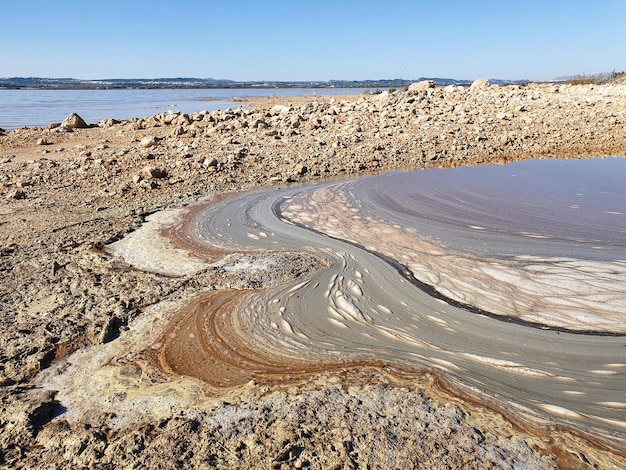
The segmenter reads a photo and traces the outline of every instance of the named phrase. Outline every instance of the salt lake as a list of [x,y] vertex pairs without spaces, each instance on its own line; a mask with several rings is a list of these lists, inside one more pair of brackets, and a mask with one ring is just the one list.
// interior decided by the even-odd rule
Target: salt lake
[[218,109],[235,108],[244,104],[237,100],[273,96],[290,96],[359,94],[367,90],[360,88],[233,88],[230,89],[126,89],[104,90],[0,90],[0,128],[10,130],[22,127],[41,127],[60,122],[71,113],[78,113],[87,123],[92,124],[104,119],[116,119],[123,120],[135,117],[144,117],[172,110],[189,113],[205,110],[210,111]]

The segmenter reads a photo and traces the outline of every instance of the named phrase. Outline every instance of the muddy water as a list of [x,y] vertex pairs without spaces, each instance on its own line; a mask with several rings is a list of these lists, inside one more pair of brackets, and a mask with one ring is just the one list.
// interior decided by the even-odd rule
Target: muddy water
[[291,220],[338,238],[347,239],[387,256],[407,266],[418,281],[432,288],[442,297],[496,316],[570,330],[626,334],[626,289],[620,281],[626,274],[626,208],[625,159],[592,160],[547,160],[451,170],[437,170],[387,175],[301,193],[283,206],[283,214]]
[[[278,250],[305,251],[328,260],[330,267],[286,286],[228,298],[228,311],[210,312],[212,304],[224,305],[220,299],[206,301],[191,315],[195,333],[168,344],[185,342],[203,329],[206,356],[238,359],[227,365],[248,370],[241,380],[280,372],[281,362],[289,373],[318,370],[325,362],[335,367],[345,362],[391,363],[413,369],[435,369],[459,390],[537,424],[564,423],[610,442],[622,442],[626,436],[626,268],[626,159],[569,161],[531,161],[502,166],[387,174],[379,177],[298,187],[265,189],[238,195],[191,212],[186,224],[188,238],[194,240],[198,257],[204,249],[269,253]],[[176,373],[176,363],[166,365]]]

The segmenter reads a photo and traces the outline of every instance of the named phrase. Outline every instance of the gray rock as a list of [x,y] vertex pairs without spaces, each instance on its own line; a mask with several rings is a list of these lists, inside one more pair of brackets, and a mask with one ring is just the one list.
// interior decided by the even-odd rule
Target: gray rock
[[26,195],[24,191],[19,190],[15,190],[10,192],[9,192],[6,197],[8,199],[20,200],[26,198]]
[[182,125],[179,125],[175,127],[172,132],[172,136],[179,136],[185,134],[186,131]]
[[89,126],[78,114],[72,113],[61,123],[61,127],[68,129],[84,128],[88,128]]

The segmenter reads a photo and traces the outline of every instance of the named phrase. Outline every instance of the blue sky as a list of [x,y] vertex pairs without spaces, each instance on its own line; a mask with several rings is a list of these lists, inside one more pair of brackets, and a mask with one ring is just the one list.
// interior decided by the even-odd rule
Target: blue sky
[[442,77],[463,79],[490,78],[542,80],[566,75],[626,70],[626,0],[564,1],[506,0],[386,1],[281,1],[202,1],[198,0],[174,1],[0,0],[0,77],[19,76],[68,77],[87,79],[108,78],[207,77],[241,80],[307,80]]

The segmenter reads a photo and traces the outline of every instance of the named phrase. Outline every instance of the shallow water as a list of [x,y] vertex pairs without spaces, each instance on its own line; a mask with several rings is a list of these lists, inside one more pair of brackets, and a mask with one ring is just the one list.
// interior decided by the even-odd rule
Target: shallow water
[[0,128],[11,130],[24,126],[29,127],[43,127],[53,123],[59,123],[71,113],[78,113],[89,125],[110,118],[122,120],[136,117],[140,118],[172,110],[187,113],[239,107],[244,103],[233,101],[237,98],[251,98],[273,96],[338,95],[363,93],[364,89],[320,88],[260,89],[164,89],[154,90],[148,89],[132,90],[0,90]]
[[383,177],[359,181],[353,185],[356,197],[363,200],[363,209],[366,213],[408,227],[418,229],[421,235],[435,237],[448,245],[482,254],[509,255],[573,256],[596,260],[626,259],[626,158],[571,160],[532,160],[501,165],[491,165],[390,174]]
[[[205,349],[206,356],[237,357],[236,366],[247,371],[235,377],[317,370],[325,363],[393,363],[405,368],[437,370],[451,385],[480,401],[536,423],[565,423],[612,443],[626,440],[626,361],[624,355],[626,327],[626,241],[625,218],[626,158],[558,161],[530,161],[500,166],[385,174],[377,177],[286,188],[268,188],[233,196],[189,213],[186,229],[195,241],[196,256],[217,247],[233,252],[305,251],[328,260],[330,267],[294,284],[233,297],[237,291],[200,300],[185,317],[208,335],[194,351]],[[187,344],[196,334],[169,341]],[[212,362],[198,357],[198,364]]]

